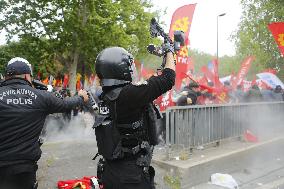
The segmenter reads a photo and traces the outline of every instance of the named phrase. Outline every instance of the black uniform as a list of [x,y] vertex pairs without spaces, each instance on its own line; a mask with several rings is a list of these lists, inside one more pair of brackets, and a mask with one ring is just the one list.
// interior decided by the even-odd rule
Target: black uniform
[[[125,126],[130,124],[135,125],[140,122],[142,116],[142,128],[141,135],[137,137],[147,142],[153,147],[152,137],[150,133],[149,128],[147,129],[150,119],[149,117],[143,115],[149,114],[147,109],[149,104],[158,97],[173,87],[175,79],[175,71],[166,68],[160,76],[152,76],[145,84],[139,85],[127,84],[114,87],[103,87],[103,93],[101,97],[105,102],[105,98],[103,98],[114,91],[120,91],[118,92],[113,92],[117,95],[112,102],[112,107],[115,103],[115,108],[110,108],[110,113],[113,119],[115,119],[116,125],[119,130],[120,137],[124,135],[115,148],[116,150],[119,144],[123,148],[122,153],[117,153],[119,154],[116,159],[109,159],[105,157],[106,161],[103,171],[102,179],[105,189],[148,189],[153,188],[153,184],[154,170],[147,165],[142,165],[143,163],[138,163],[140,157],[149,155],[148,152],[141,150],[136,153],[132,152],[136,147],[137,143],[129,137],[134,131],[135,129],[127,129]],[[103,148],[103,142],[107,142],[111,139],[103,141],[102,133],[98,134],[100,127],[96,128],[96,132],[99,150]],[[107,133],[113,135],[114,135],[114,131]],[[137,133],[139,129],[135,130],[137,136]],[[149,157],[149,162],[150,164],[151,157]],[[128,148],[130,152],[126,152]]]
[[36,180],[35,175],[37,168],[37,162],[41,156],[41,152],[38,140],[44,124],[46,116],[49,114],[59,112],[64,112],[75,107],[83,104],[83,99],[80,97],[74,97],[63,100],[56,97],[50,92],[34,89],[28,81],[21,79],[14,79],[3,81],[0,88],[0,189],[4,188],[8,189],[13,188],[12,186],[4,186],[5,182],[19,184],[20,187],[15,186],[15,189],[32,189],[32,186]]

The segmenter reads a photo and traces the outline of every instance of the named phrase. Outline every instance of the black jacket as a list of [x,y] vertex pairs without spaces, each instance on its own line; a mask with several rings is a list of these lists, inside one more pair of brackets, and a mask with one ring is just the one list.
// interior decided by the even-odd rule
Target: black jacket
[[28,81],[21,79],[11,79],[3,82],[0,88],[0,167],[20,161],[36,161],[41,157],[41,152],[38,141],[40,135],[47,115],[53,113],[65,112],[66,111],[74,108],[83,104],[83,99],[80,97],[67,98],[63,100],[56,97],[51,93],[33,88]]
[[[161,75],[157,76],[153,76],[147,80],[144,84],[138,85],[129,84],[123,87],[117,100],[117,119],[118,123],[132,123],[140,119],[146,105],[153,101],[164,93],[170,90],[174,86],[175,80],[175,73],[173,70],[166,68]],[[107,93],[107,92],[113,88],[108,89],[103,87],[103,94]]]

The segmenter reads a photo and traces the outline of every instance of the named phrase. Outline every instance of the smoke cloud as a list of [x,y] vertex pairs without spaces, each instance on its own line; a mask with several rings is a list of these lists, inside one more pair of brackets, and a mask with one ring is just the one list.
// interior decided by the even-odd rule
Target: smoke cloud
[[92,128],[94,121],[92,117],[89,113],[80,113],[76,116],[73,116],[70,121],[66,120],[64,120],[61,114],[50,115],[46,120],[45,128],[43,132],[42,136],[45,142],[58,142],[62,141],[83,140],[95,140],[95,132]]

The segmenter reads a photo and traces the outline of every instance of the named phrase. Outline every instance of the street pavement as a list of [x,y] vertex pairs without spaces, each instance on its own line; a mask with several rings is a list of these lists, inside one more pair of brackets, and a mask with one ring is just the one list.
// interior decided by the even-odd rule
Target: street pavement
[[[186,176],[190,175],[193,179],[203,181],[186,188],[189,189],[220,189],[224,188],[210,184],[210,175],[214,173],[226,173],[232,175],[239,185],[240,189],[284,189],[284,151],[282,150],[284,146],[284,139],[280,137],[270,141],[259,142],[257,144],[240,141],[223,142],[219,147],[211,147],[200,150],[195,150],[189,155],[187,160],[174,160],[166,161],[169,157],[166,148],[157,145],[153,159],[153,165],[156,170],[156,175],[155,180],[157,189],[178,189],[184,187],[179,187],[180,183],[192,179]],[[45,142],[42,147],[43,154],[39,162],[38,178],[39,184],[39,189],[55,189],[57,181],[81,178],[84,176],[96,176],[96,165],[98,160],[91,160],[97,152],[97,149],[94,132],[91,128],[92,120],[90,116],[82,114],[77,118],[66,128],[60,131],[56,127],[57,122],[51,123],[48,127]],[[189,174],[183,174],[188,170],[193,172]],[[171,154],[173,159],[175,154]],[[177,166],[182,172],[178,171]]]
[[[81,178],[85,176],[96,176],[97,162],[99,158],[92,160],[97,152],[97,148],[94,129],[91,129],[93,121],[89,114],[81,114],[67,126],[60,130],[58,126],[59,122],[53,120],[48,123],[47,130],[47,136],[44,137],[44,143],[41,148],[42,150],[42,156],[38,163],[39,167],[37,174],[37,178],[39,183],[39,189],[53,189],[57,188],[57,182],[60,180],[67,180]],[[156,177],[155,177],[157,189],[171,189],[163,183],[163,176],[168,174],[166,172],[158,167],[155,167],[156,171]]]

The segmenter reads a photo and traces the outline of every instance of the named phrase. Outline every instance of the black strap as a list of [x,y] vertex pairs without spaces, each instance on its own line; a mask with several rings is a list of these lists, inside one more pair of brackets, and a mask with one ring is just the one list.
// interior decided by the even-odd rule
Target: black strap
[[143,123],[142,119],[139,120],[132,123],[126,124],[117,124],[118,129],[119,128],[132,129],[134,129],[141,128],[143,124]]
[[96,160],[97,157],[101,155],[97,152],[95,156],[92,160]]

